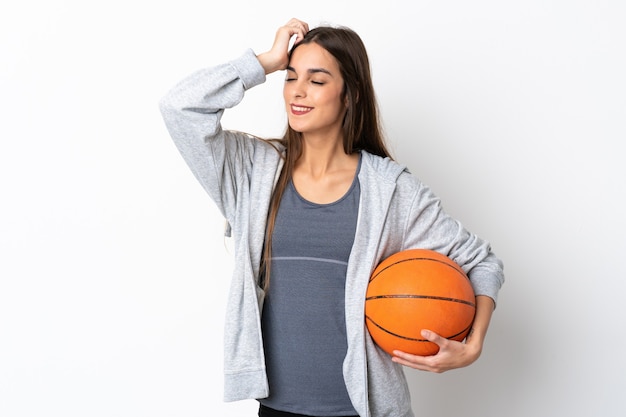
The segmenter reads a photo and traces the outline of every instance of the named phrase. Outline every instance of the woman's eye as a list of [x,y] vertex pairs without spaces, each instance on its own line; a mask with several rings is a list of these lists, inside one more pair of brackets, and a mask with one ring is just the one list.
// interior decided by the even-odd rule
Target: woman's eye
[[289,77],[285,79],[285,82],[293,81],[296,79],[294,78],[289,78]]
[[324,82],[318,81],[312,81],[312,84],[319,85],[324,85]]

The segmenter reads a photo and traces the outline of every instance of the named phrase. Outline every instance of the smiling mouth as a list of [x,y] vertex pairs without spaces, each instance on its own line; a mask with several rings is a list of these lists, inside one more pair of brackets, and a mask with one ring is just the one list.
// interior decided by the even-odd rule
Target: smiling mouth
[[314,108],[310,107],[306,107],[302,106],[291,105],[291,110],[294,115],[301,115],[305,114],[309,112]]

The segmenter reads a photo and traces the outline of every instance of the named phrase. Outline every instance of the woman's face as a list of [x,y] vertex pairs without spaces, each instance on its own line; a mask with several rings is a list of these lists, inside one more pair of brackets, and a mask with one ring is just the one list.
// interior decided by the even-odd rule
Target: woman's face
[[289,124],[293,130],[308,135],[324,135],[328,137],[339,135],[343,119],[347,106],[342,94],[344,83],[336,59],[322,47],[315,43],[309,43],[298,46],[293,52],[287,70],[286,79],[283,92]]

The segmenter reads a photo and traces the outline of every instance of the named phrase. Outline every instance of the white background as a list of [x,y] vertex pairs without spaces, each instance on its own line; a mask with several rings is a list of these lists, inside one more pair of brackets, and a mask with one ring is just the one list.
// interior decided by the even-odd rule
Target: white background
[[[439,375],[408,371],[416,414],[432,416],[625,416],[623,397],[626,380],[626,291],[623,142],[626,137],[626,7],[622,1],[525,0],[339,2],[217,1],[40,1],[5,2],[0,16],[0,416],[188,416],[255,416],[255,401],[222,404],[221,345],[224,300],[231,270],[231,244],[222,237],[223,220],[174,149],[157,109],[158,100],[173,84],[193,70],[237,57],[249,46],[259,53],[270,46],[277,27],[295,15],[315,25],[325,22],[350,26],[362,35],[369,51],[382,114],[393,153],[444,200],[444,207],[473,231],[491,241],[495,251],[505,262],[506,280],[481,359],[470,367]],[[265,136],[280,136],[284,126],[280,74],[274,74],[225,117],[225,126]]]

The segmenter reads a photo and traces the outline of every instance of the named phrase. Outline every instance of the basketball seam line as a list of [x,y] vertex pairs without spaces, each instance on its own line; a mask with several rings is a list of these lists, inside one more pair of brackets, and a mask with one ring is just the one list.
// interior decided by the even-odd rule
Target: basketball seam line
[[441,264],[453,269],[461,273],[465,278],[466,275],[460,268],[445,262],[441,260],[427,257],[415,257],[413,258],[404,259],[396,261],[390,265],[387,266],[380,271],[378,271],[375,275],[371,277],[370,282],[371,282],[383,272],[387,269],[400,263],[411,261],[420,260],[426,260],[440,263]]
[[[390,335],[406,340],[414,341],[419,342],[428,342],[433,343],[425,339],[413,338],[394,333],[383,327],[369,317],[367,315],[366,318],[368,320],[382,331]],[[451,339],[460,335],[467,331],[471,326],[471,324],[456,334],[447,337],[443,336],[447,339]]]
[[466,300],[459,299],[447,297],[436,296],[420,295],[405,294],[401,295],[385,295],[371,296],[366,298],[366,301],[370,300],[390,298],[398,298],[421,299],[428,299],[446,301],[452,302],[469,305],[470,306],[475,307],[475,303],[470,302]]

